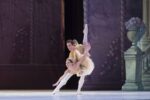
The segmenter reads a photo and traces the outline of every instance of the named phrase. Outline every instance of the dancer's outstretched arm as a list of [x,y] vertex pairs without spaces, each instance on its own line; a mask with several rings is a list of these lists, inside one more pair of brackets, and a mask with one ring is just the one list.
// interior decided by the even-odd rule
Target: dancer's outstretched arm
[[64,73],[58,80],[57,82],[52,85],[53,86],[57,86],[61,80],[65,77],[68,72],[69,74],[69,70],[67,69]]

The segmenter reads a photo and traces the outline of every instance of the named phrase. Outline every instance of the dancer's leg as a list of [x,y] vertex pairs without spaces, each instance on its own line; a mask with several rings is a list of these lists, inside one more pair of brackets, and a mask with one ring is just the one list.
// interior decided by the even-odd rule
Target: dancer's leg
[[85,78],[85,76],[81,76],[79,80],[78,87],[77,94],[80,94],[82,86],[83,86]]
[[[89,42],[88,41],[88,24],[85,24],[84,31],[83,29],[84,36],[83,37],[83,41],[82,41],[84,46],[89,45],[90,46]],[[88,56],[90,56],[90,53],[88,51]]]
[[61,76],[57,82],[52,85],[53,86],[57,86],[60,82],[66,75],[69,71],[67,69],[62,76]]
[[84,35],[83,38],[83,44],[87,44],[88,42],[88,25],[86,23],[83,31]]
[[52,94],[56,94],[54,93],[59,92],[60,88],[62,88],[67,82],[71,77],[73,74],[69,73],[67,73],[60,82],[57,86],[52,93]]

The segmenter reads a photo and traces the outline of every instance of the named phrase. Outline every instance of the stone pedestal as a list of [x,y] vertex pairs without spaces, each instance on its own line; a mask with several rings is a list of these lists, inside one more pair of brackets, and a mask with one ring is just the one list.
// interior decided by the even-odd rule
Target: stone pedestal
[[122,90],[137,90],[139,89],[139,85],[140,81],[141,78],[138,78],[142,75],[141,74],[136,72],[141,69],[140,68],[139,62],[140,62],[138,58],[140,58],[141,52],[141,51],[138,47],[132,46],[131,48],[127,50],[124,54],[125,62],[126,75],[126,79],[125,83],[122,88]]

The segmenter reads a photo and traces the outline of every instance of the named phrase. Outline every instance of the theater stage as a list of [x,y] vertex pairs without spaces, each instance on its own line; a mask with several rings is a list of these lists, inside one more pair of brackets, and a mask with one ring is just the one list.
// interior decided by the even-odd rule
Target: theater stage
[[138,92],[128,91],[129,92],[125,91],[83,91],[81,95],[76,95],[76,91],[66,91],[62,90],[59,94],[53,95],[50,93],[53,91],[43,90],[24,90],[26,91],[20,90],[1,90],[0,93],[0,100],[150,100],[150,92],[146,91],[136,91]]

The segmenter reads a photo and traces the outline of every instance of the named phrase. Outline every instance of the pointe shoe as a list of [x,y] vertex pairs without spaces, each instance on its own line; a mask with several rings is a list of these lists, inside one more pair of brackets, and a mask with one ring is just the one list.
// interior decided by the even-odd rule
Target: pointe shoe
[[81,95],[81,91],[77,91],[77,95]]
[[54,90],[52,93],[52,95],[55,95],[60,91],[56,90],[58,91]]

